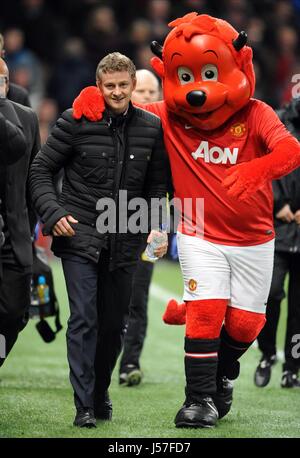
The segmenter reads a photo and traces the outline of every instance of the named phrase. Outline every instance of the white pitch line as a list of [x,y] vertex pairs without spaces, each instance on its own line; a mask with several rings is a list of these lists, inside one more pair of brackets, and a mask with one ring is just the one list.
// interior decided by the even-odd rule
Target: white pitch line
[[163,303],[168,303],[166,302],[173,298],[174,299],[178,302],[182,302],[182,296],[179,296],[173,293],[172,291],[153,283],[151,283],[150,290],[150,296],[152,296],[159,300]]

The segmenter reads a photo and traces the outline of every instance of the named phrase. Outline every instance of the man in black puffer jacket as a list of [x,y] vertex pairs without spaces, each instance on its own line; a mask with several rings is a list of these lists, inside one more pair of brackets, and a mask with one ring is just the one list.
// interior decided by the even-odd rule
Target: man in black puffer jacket
[[[271,369],[276,360],[276,336],[280,313],[280,306],[285,294],[284,288],[285,278],[289,273],[288,300],[288,313],[286,329],[284,360],[281,384],[282,388],[300,388],[300,382],[297,377],[300,366],[300,356],[296,350],[296,346],[300,338],[300,169],[298,168],[291,173],[279,180],[273,181],[274,203],[274,225],[276,233],[273,277],[267,305],[266,323],[257,339],[262,355],[260,362],[256,369],[254,379],[256,386],[263,387],[269,383],[271,375]],[[277,113],[282,121],[295,137],[300,141],[300,98],[293,100],[290,104]]]
[[[95,418],[111,419],[112,407],[108,394],[112,371],[121,350],[124,327],[124,319],[128,311],[131,293],[132,277],[141,247],[141,235],[126,230],[117,218],[109,233],[105,233],[100,223],[104,208],[101,202],[115,203],[118,215],[120,191],[127,192],[128,202],[135,198],[145,198],[149,203],[151,198],[162,198],[166,196],[167,159],[163,144],[161,126],[159,118],[132,106],[130,99],[136,83],[135,67],[131,60],[119,53],[112,53],[101,60],[96,71],[97,84],[103,94],[106,106],[101,121],[92,122],[84,118],[75,120],[72,110],[65,111],[32,165],[30,178],[31,190],[37,211],[44,225],[44,234],[54,234],[52,249],[57,256],[61,257],[68,292],[71,314],[68,324],[67,339],[70,375],[77,410],[74,425],[84,427],[96,426]],[[64,167],[64,177],[61,197],[57,200],[53,182],[53,176]],[[156,255],[161,256],[166,252],[167,247],[165,243],[157,248]],[[127,220],[133,212],[129,210]],[[155,231],[150,234],[151,239]]]

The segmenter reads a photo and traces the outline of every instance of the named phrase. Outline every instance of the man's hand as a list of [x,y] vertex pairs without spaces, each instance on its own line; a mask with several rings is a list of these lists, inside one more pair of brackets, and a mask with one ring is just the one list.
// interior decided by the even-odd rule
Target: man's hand
[[[283,208],[275,215],[277,219],[279,219],[283,221],[284,222],[289,223],[296,219],[296,213],[295,216],[292,212],[289,204],[285,204]],[[300,212],[298,209],[299,216],[298,214],[299,222],[296,224],[300,224]]]
[[90,86],[83,89],[74,101],[73,104],[73,116],[75,119],[79,119],[84,116],[91,121],[98,121],[102,119],[105,108],[104,98],[98,87],[94,86]]
[[297,210],[294,215],[294,219],[297,224],[300,225],[300,210]]
[[150,243],[153,239],[154,237],[161,238],[162,240],[161,244],[154,250],[154,255],[160,258],[164,256],[166,254],[168,247],[168,240],[167,233],[165,232],[160,232],[156,230],[152,230],[149,235],[147,239],[147,243]]
[[52,230],[53,235],[56,236],[60,236],[71,237],[75,235],[75,232],[69,223],[77,224],[79,222],[70,215],[67,215],[67,216],[60,219],[54,226]]

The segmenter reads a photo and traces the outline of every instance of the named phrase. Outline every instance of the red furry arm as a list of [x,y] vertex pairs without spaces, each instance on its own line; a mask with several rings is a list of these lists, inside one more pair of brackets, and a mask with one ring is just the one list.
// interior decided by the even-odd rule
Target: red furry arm
[[266,181],[277,179],[287,174],[296,168],[300,166],[300,144],[296,139],[291,136],[278,142],[271,153],[259,158],[254,159],[250,161],[239,164],[228,169],[226,173],[227,177],[224,179],[223,184],[228,190],[228,195],[238,198],[240,200],[247,200],[256,191],[265,185]]
[[229,196],[238,198],[240,200],[246,200],[252,196],[256,191],[264,186],[269,181],[280,178],[300,166],[300,144],[288,131],[282,123],[272,108],[263,102],[254,99],[249,103],[248,116],[248,123],[251,128],[256,141],[258,140],[264,147],[267,154],[256,158],[250,161],[241,163],[231,167],[226,172],[226,177],[222,184],[227,188]]
[[83,116],[92,121],[98,121],[102,119],[103,113],[105,109],[105,105],[103,97],[99,89],[95,86],[90,86],[83,89],[73,103],[73,116],[75,119],[79,119]]

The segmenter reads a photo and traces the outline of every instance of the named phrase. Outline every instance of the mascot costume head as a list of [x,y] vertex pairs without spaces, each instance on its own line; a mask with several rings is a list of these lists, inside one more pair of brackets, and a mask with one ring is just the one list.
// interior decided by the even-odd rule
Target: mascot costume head
[[230,117],[247,103],[254,92],[255,86],[255,78],[252,61],[252,50],[246,45],[247,37],[244,31],[239,33],[226,21],[206,15],[197,15],[197,13],[191,13],[168,24],[173,28],[166,38],[162,48],[156,41],[152,43],[151,49],[156,55],[151,62],[154,69],[162,80],[163,86],[164,99],[169,110],[184,118],[189,124],[204,130],[210,130],[219,127]]

